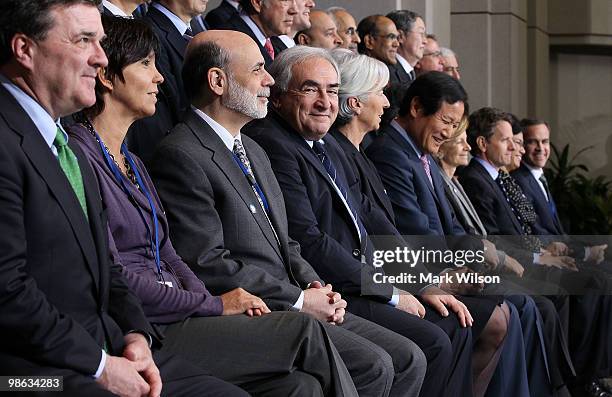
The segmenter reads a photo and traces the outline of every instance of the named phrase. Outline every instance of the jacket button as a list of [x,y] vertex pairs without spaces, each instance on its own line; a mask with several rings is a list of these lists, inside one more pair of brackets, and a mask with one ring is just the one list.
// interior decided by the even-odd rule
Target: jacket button
[[356,258],[360,258],[361,253],[359,249],[355,249],[352,251],[352,255]]

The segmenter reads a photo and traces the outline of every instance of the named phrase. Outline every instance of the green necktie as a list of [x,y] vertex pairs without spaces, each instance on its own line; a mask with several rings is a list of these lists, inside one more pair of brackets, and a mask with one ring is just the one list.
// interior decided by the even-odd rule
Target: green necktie
[[63,131],[58,127],[54,143],[58,153],[57,157],[61,167],[69,181],[77,197],[87,219],[87,207],[82,177],[76,156],[67,144],[67,140],[64,135]]

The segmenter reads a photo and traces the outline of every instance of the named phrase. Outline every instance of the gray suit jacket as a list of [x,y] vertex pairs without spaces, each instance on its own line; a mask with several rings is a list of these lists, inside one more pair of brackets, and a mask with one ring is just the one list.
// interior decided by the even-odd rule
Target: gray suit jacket
[[257,180],[269,204],[269,216],[280,241],[280,247],[250,185],[231,153],[211,127],[193,111],[189,111],[184,122],[177,125],[169,136],[160,143],[154,157],[151,173],[167,212],[171,239],[178,253],[214,294],[220,294],[239,286],[262,298],[272,310],[287,310],[291,308],[307,284],[320,278],[309,264],[300,255],[299,245],[288,237],[286,212],[283,196],[265,153],[256,143],[242,134],[242,142]]

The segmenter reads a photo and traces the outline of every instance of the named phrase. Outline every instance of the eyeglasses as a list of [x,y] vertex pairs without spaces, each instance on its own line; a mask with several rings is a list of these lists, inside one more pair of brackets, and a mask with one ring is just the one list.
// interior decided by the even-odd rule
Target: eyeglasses
[[460,121],[457,121],[445,119],[445,118],[437,113],[433,115],[435,116],[434,117],[441,121],[441,122],[447,126],[451,127],[453,131],[457,129],[459,127],[460,123]]
[[457,74],[460,70],[460,68],[458,67],[449,66],[445,66],[443,70],[446,72],[457,72]]

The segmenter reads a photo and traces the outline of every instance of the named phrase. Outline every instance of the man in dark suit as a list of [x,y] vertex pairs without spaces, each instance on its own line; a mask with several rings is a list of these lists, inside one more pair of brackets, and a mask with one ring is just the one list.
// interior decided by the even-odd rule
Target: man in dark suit
[[261,53],[264,58],[266,66],[269,66],[275,57],[275,52],[271,37],[275,36],[286,35],[291,31],[293,24],[293,19],[297,12],[296,1],[271,0],[240,0],[241,13],[235,14],[217,29],[235,30],[247,34],[257,43]]
[[311,11],[315,4],[314,0],[296,0],[296,13],[293,17],[293,23],[290,31],[283,35],[270,37],[276,55],[283,51],[296,45],[294,38],[298,32],[311,28]]
[[[350,372],[360,395],[417,395],[424,373],[425,358],[417,346],[409,340],[358,317],[344,313],[346,303],[330,284],[326,285],[309,264],[302,258],[298,244],[289,237],[286,212],[282,194],[267,157],[258,145],[239,131],[251,119],[265,117],[270,86],[274,81],[264,69],[264,62],[255,42],[242,32],[206,32],[189,48],[183,74],[193,106],[184,123],[179,124],[161,144],[156,154],[152,173],[168,214],[173,242],[178,252],[212,291],[220,293],[233,289],[237,285],[262,298],[271,310],[297,310],[310,314],[322,322]],[[232,55],[227,60],[223,53]]]
[[[358,191],[358,183],[342,150],[330,135],[326,135],[338,112],[338,85],[339,77],[337,65],[326,50],[309,47],[289,49],[279,55],[269,70],[277,82],[271,93],[273,111],[264,119],[254,121],[245,127],[246,133],[266,150],[279,183],[288,209],[289,234],[300,243],[304,257],[324,279],[332,283],[342,291],[348,303],[348,310],[401,334],[416,342],[428,357],[428,371],[421,393],[425,395],[439,395],[444,392],[469,393],[464,387],[469,375],[465,373],[466,367],[466,332],[470,329],[460,327],[471,323],[470,312],[451,295],[439,295],[437,287],[426,286],[420,290],[423,301],[436,309],[426,310],[414,296],[394,288],[389,284],[377,283],[373,263],[373,245],[368,234],[396,235],[397,231],[385,217],[372,217],[372,204]],[[439,347],[432,349],[432,345],[446,345],[443,349],[446,360],[441,357]],[[424,316],[440,325],[439,327],[416,316]],[[457,313],[462,324],[458,324],[456,317],[448,312]]]
[[539,120],[522,119],[521,126],[523,130],[525,153],[520,167],[511,174],[521,187],[523,192],[533,205],[538,216],[534,228],[534,233],[539,235],[546,236],[555,240],[563,240],[558,242],[566,253],[570,250],[565,243],[570,245],[577,258],[589,262],[600,263],[604,258],[607,246],[606,244],[591,246],[572,241],[567,237],[559,217],[556,205],[544,173],[544,169],[550,156],[550,131],[547,123]]
[[395,24],[400,36],[400,44],[397,51],[397,63],[393,65],[389,66],[390,76],[390,82],[393,84],[399,83],[404,84],[412,82],[415,78],[415,74],[414,67],[423,56],[426,43],[426,29],[424,21],[420,15],[412,11],[406,10],[398,10],[391,12],[387,15]]
[[107,226],[95,178],[82,152],[67,142],[67,135],[59,124],[59,118],[95,103],[94,82],[98,69],[108,63],[99,43],[104,34],[96,1],[70,0],[6,0],[0,4],[0,84],[0,135],[3,143],[0,147],[0,217],[3,237],[0,241],[0,327],[4,336],[0,344],[0,373],[7,375],[63,376],[63,390],[70,395],[109,396],[117,394],[129,396],[158,396],[162,390],[168,395],[198,395],[203,390],[210,390],[216,395],[246,395],[240,389],[205,375],[190,364],[165,355],[151,353],[150,346],[160,342],[145,317],[138,300],[128,289],[119,266],[111,264],[107,241]]
[[223,0],[218,7],[207,12],[204,19],[211,29],[219,29],[234,15],[238,15],[239,1],[235,0]]
[[103,14],[110,15],[118,16],[126,18],[133,18],[133,14],[140,4],[145,2],[142,0],[126,0],[122,1],[112,0],[102,0],[102,6]]
[[160,42],[160,48],[156,55],[156,67],[165,79],[159,87],[159,91],[155,115],[137,121],[133,124],[128,135],[128,143],[130,150],[138,155],[145,164],[149,163],[157,144],[181,118],[188,106],[188,102],[182,80],[181,73],[185,50],[190,38],[194,35],[189,22],[194,18],[204,12],[206,6],[205,2],[185,0],[158,0],[153,2],[143,20],[152,27]]
[[[525,230],[524,217],[519,208],[515,208],[510,204],[514,202],[512,188],[502,180],[505,176],[502,167],[507,166],[511,163],[511,156],[514,149],[512,141],[512,129],[508,115],[500,110],[492,108],[483,108],[469,115],[468,141],[472,149],[473,158],[470,163],[459,175],[459,179],[489,234],[506,236],[497,243],[525,266],[525,276],[535,279],[555,282],[576,295],[570,296],[569,346],[577,377],[574,381],[577,388],[593,389],[599,387],[595,378],[604,375],[610,366],[610,356],[607,339],[612,322],[612,303],[608,291],[607,278],[595,271],[583,269],[576,273],[575,262],[572,258],[554,255],[545,250],[540,250],[542,245],[537,236],[528,234]],[[562,296],[555,302],[558,306],[567,300]],[[513,238],[507,236],[519,236]]]

